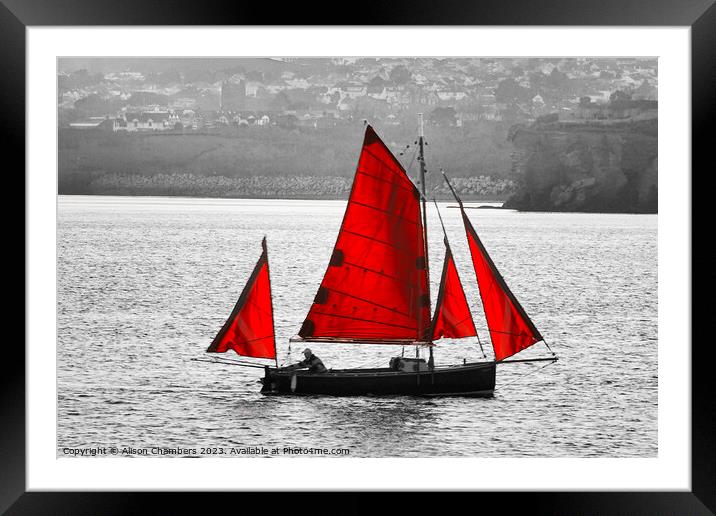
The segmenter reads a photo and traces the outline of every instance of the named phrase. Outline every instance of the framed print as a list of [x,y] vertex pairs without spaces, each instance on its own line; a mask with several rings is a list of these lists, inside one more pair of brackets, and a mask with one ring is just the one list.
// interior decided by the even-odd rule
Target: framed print
[[[112,512],[120,495],[134,512],[147,497],[122,491],[402,491],[419,504],[419,491],[463,491],[463,497],[496,497],[503,491],[540,513],[708,513],[715,507],[707,347],[691,326],[707,305],[692,299],[692,275],[705,266],[692,249],[693,229],[705,223],[691,211],[708,189],[692,189],[693,169],[704,156],[712,106],[714,9],[710,2],[665,3],[648,9],[636,3],[606,2],[597,14],[586,2],[491,5],[367,7],[345,26],[291,16],[294,9],[245,17],[233,6],[178,5],[166,10],[83,2],[66,4],[8,2],[2,12],[8,152],[16,152],[26,171],[26,333],[24,354],[6,360],[25,365],[4,387],[3,506],[11,514],[58,511]],[[353,494],[357,507],[371,503]]]

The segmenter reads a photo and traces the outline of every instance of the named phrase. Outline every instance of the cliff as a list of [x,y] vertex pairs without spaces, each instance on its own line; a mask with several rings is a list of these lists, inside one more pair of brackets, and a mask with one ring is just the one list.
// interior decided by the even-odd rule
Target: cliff
[[625,119],[583,120],[558,121],[554,116],[540,118],[530,126],[517,125],[510,129],[508,138],[514,144],[513,171],[520,181],[520,188],[505,204],[506,208],[534,211],[556,211],[656,213],[658,193],[657,120],[656,116],[635,116]]

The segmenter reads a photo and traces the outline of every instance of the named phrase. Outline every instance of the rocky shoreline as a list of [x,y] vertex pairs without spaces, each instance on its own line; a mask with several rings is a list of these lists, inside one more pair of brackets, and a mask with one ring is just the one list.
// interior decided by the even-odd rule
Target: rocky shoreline
[[[328,176],[243,176],[230,177],[217,175],[197,175],[188,173],[143,175],[96,172],[85,174],[73,182],[67,178],[60,182],[59,193],[63,195],[174,196],[225,198],[302,199],[346,200],[350,192],[352,178]],[[516,191],[516,183],[510,180],[485,176],[454,178],[453,184],[464,200],[503,201]],[[452,196],[445,185],[435,185],[429,195],[440,200],[452,200]]]

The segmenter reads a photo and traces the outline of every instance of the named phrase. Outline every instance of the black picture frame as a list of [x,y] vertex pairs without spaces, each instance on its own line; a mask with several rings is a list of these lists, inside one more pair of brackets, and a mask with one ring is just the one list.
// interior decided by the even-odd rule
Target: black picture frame
[[[150,25],[408,25],[691,26],[692,114],[692,206],[708,206],[704,181],[714,171],[709,159],[712,141],[708,130],[716,116],[713,91],[716,84],[716,8],[713,0],[523,0],[455,1],[402,0],[393,2],[349,4],[323,2],[274,4],[219,1],[202,2],[161,0],[152,3],[140,0],[2,0],[0,7],[0,95],[4,154],[16,159],[5,175],[25,167],[25,30],[27,26]],[[701,325],[694,325],[691,332],[684,328],[684,343],[671,343],[677,353],[691,342],[692,370],[692,488],[690,492],[484,493],[449,494],[450,505],[494,501],[504,508],[528,510],[533,514],[712,514],[716,509],[716,454],[714,414],[714,376],[711,372],[710,342]],[[25,492],[25,354],[15,339],[8,339],[4,345],[0,419],[0,510],[12,514],[121,514],[140,512],[152,507],[149,502],[160,502],[163,513],[183,513],[193,508],[187,493],[53,493]],[[703,248],[707,239],[692,239],[692,277],[700,279],[692,284],[692,295],[713,290],[714,274]],[[363,512],[389,498],[383,495],[378,503],[371,494],[350,493],[337,502],[345,513]],[[423,506],[429,493],[416,493],[399,499],[403,511],[411,511]],[[692,236],[708,235],[708,214],[698,218],[692,208]],[[316,498],[309,493],[290,493],[292,507],[306,506],[310,509]],[[693,322],[708,320],[709,304],[692,303]],[[243,504],[251,502],[265,503],[266,494],[237,493]],[[15,247],[15,258],[25,270],[26,256]],[[229,495],[210,494],[213,503],[219,503]],[[7,295],[16,311],[25,304]],[[280,506],[282,501],[272,496],[271,506]],[[693,188],[698,168],[700,188]],[[23,180],[17,190],[25,192]],[[327,503],[321,494],[321,505]]]

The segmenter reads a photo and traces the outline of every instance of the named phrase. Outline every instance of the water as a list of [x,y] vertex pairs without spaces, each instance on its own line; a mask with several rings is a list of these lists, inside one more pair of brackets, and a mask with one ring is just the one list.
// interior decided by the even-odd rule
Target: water
[[[492,399],[265,397],[259,394],[261,370],[198,362],[235,303],[259,255],[262,235],[267,235],[272,276],[279,360],[286,361],[288,338],[297,332],[314,296],[331,252],[346,203],[335,201],[235,200],[109,197],[60,197],[58,216],[58,457],[64,447],[269,447],[349,448],[351,457],[464,456],[495,457],[656,457],[657,447],[657,217],[646,215],[523,213],[498,210],[468,210],[470,218],[509,285],[561,360],[554,364],[498,365],[496,394]],[[446,203],[440,205],[461,277],[482,339],[488,340],[458,209]],[[399,347],[313,344],[312,348],[328,367],[386,365]],[[435,352],[437,365],[478,358],[476,340],[442,342]],[[429,214],[433,305],[443,257],[442,237],[434,211]],[[539,343],[519,356],[547,356],[546,348]],[[293,348],[292,361],[300,360],[300,346]]]

